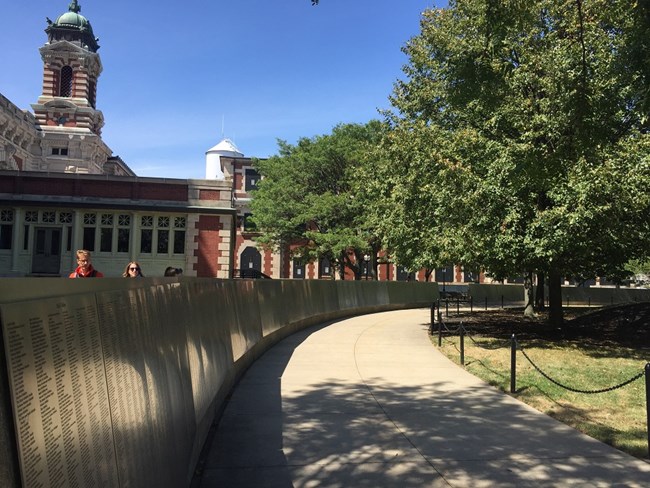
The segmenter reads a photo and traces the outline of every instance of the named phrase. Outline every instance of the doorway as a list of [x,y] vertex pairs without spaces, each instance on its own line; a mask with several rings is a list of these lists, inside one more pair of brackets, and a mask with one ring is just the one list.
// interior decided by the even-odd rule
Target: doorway
[[32,264],[32,274],[59,274],[61,263],[61,244],[62,228],[57,228],[48,227],[46,228],[35,228]]
[[259,251],[254,247],[249,247],[245,248],[241,255],[240,262],[240,268],[243,270],[248,270],[253,269],[261,271],[261,255]]

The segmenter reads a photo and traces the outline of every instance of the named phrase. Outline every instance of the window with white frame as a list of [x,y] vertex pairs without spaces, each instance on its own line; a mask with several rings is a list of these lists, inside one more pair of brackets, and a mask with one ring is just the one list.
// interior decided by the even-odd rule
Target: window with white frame
[[13,234],[14,212],[12,209],[0,209],[0,250],[8,250],[12,249]]
[[184,254],[185,250],[185,232],[187,220],[183,215],[183,217],[168,215],[152,215],[141,215],[140,226],[140,253],[144,254],[163,255]]

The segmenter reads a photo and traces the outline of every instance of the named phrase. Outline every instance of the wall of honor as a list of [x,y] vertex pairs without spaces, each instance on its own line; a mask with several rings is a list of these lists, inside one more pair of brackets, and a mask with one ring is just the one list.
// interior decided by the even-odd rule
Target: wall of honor
[[3,279],[0,285],[0,316],[2,327],[0,358],[0,447],[7,455],[0,459],[0,486],[51,487],[176,487],[188,486],[210,427],[219,412],[223,400],[245,368],[275,342],[303,327],[342,316],[406,307],[429,306],[438,296],[436,283],[318,281],[314,280],[223,280],[180,278],[73,280],[46,278]]

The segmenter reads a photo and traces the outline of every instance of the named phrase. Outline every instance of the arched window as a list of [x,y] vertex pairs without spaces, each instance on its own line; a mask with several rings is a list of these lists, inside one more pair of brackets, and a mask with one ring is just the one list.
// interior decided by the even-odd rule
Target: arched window
[[254,247],[249,246],[244,249],[241,255],[240,260],[240,266],[241,270],[256,270],[261,272],[261,265],[262,261],[260,252]]
[[409,272],[409,270],[403,266],[398,266],[397,271],[397,281],[413,281],[415,277],[415,273],[411,272]]
[[90,80],[89,83],[88,92],[89,90],[88,99],[89,103],[91,107],[96,108],[95,106],[96,102],[96,84],[94,80]]
[[296,279],[305,279],[305,265],[302,259],[294,259],[293,262],[293,278]]
[[72,93],[73,71],[71,67],[66,65],[61,69],[60,73],[60,77],[59,96],[64,97],[71,97]]
[[330,260],[326,257],[324,257],[320,260],[319,271],[319,277],[331,277],[332,275],[332,269]]

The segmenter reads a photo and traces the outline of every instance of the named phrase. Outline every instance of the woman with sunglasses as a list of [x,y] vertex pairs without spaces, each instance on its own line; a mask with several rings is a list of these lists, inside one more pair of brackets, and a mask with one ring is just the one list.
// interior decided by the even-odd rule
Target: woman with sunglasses
[[141,267],[138,262],[129,262],[125,268],[122,276],[126,278],[133,278],[144,277],[141,270]]

